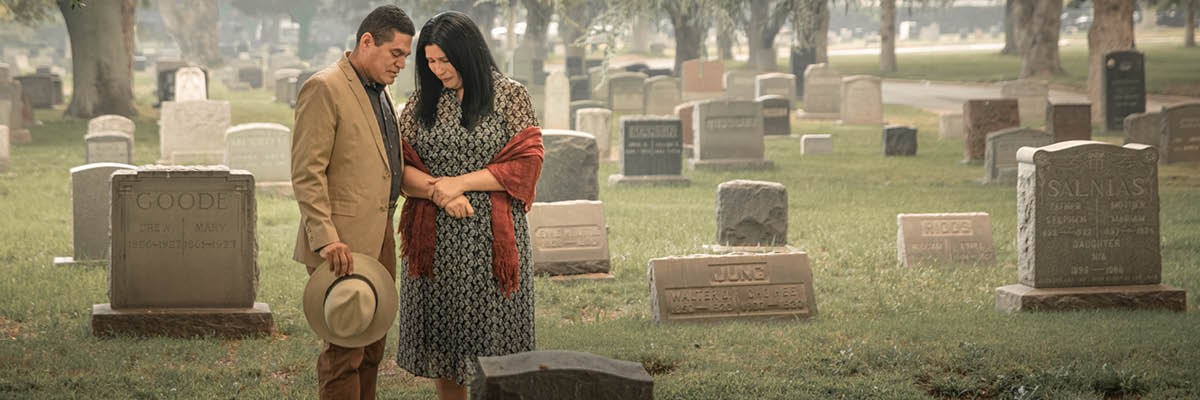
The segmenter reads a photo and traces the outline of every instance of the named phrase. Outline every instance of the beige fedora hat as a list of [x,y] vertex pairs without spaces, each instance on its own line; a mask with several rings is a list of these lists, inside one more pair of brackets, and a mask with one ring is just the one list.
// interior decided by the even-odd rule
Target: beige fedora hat
[[320,265],[310,277],[303,294],[303,308],[310,327],[322,338],[331,343],[344,347],[362,347],[377,341],[387,333],[397,314],[398,301],[395,283],[385,268],[375,258],[359,253],[352,253],[354,260],[354,273],[340,277],[336,276],[329,270],[329,260]]

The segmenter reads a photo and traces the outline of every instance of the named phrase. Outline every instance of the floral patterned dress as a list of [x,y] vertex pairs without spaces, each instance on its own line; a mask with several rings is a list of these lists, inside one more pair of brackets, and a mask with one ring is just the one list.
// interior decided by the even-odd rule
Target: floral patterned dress
[[[416,376],[451,379],[460,384],[470,383],[477,357],[503,355],[534,350],[534,307],[531,248],[523,202],[510,197],[511,210],[519,253],[519,289],[508,298],[501,292],[492,271],[492,230],[490,196],[485,192],[474,191],[465,193],[476,214],[472,217],[456,219],[439,208],[436,218],[437,241],[433,261],[434,279],[408,277],[408,264],[404,261],[399,275],[398,365]],[[460,126],[462,108],[454,90],[444,89],[438,100],[435,125],[427,130],[415,118],[413,102],[419,101],[419,93],[414,93],[399,119],[401,137],[410,143],[434,177],[462,175],[482,169],[518,132],[538,124],[527,90],[519,83],[494,71],[494,111],[483,118],[473,130]]]

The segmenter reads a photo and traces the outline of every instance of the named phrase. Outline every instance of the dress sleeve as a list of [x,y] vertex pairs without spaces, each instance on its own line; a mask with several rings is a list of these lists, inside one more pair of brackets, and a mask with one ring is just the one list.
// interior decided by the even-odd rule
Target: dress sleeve
[[500,91],[496,96],[502,101],[498,102],[508,105],[503,110],[510,127],[510,137],[514,136],[526,128],[533,126],[540,126],[536,116],[536,112],[531,102],[528,92],[524,86],[519,83],[506,78],[506,85],[501,85]]

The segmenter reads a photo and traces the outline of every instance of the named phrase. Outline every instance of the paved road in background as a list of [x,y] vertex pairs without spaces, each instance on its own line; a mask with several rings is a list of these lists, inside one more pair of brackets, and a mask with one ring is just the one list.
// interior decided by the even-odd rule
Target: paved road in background
[[[961,112],[963,103],[969,99],[997,98],[1001,97],[999,86],[976,85],[941,82],[919,81],[885,80],[882,85],[883,103],[888,104],[900,104],[918,107],[934,112],[954,111]],[[1192,98],[1180,96],[1171,96],[1149,95],[1147,101],[1147,111],[1156,111],[1165,105],[1189,101],[1200,101],[1200,98]],[[1051,90],[1049,95],[1050,101],[1055,103],[1088,102],[1086,93],[1058,90]]]

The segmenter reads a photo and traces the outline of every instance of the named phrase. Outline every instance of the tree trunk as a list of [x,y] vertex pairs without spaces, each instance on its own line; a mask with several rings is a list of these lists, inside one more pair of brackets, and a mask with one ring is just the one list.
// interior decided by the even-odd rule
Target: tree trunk
[[[1196,8],[1200,0],[1186,0],[1186,11],[1185,15],[1186,19],[1185,23],[1184,38],[1185,47],[1192,48],[1197,47],[1195,38],[1196,18]],[[1144,14],[1142,18],[1147,18]]]
[[1021,54],[1022,64],[1021,77],[1040,77],[1047,78],[1055,74],[1059,74],[1064,72],[1060,61],[1058,44],[1063,3],[1059,1],[1038,1],[1034,10],[1029,28],[1026,32],[1029,45]]
[[[1016,54],[1022,55],[1029,51],[1035,32],[1038,28],[1034,24],[1035,0],[1014,0],[1012,4],[1012,17],[1014,42],[1016,46]],[[1061,10],[1061,3],[1057,6]],[[1039,1],[1036,3],[1044,3],[1044,1]]]
[[879,63],[881,72],[897,72],[897,65],[895,52],[896,28],[895,20],[896,12],[896,0],[881,0],[881,10],[882,14],[881,18],[880,35],[881,46]]
[[546,40],[550,19],[553,13],[553,6],[549,4],[543,4],[538,0],[521,0],[526,9],[526,26],[523,42],[528,45],[533,45],[537,52],[537,57],[542,60],[546,59],[548,42]]
[[1101,63],[1105,54],[1112,51],[1126,49],[1134,47],[1133,16],[1133,2],[1126,0],[1093,0],[1093,20],[1088,32],[1089,64],[1088,87],[1088,94],[1092,107],[1092,122],[1098,124],[1104,124],[1103,106],[1101,102]]
[[216,0],[159,0],[158,5],[165,26],[180,48],[182,61],[199,64],[212,69],[220,66],[223,62],[219,50],[219,38],[217,30],[218,8]]
[[[828,35],[830,20],[830,10],[825,2],[821,2],[819,9],[821,21],[820,26],[816,32],[816,57],[815,61],[818,63],[828,63]],[[803,77],[797,77],[797,79],[803,79]]]
[[669,2],[664,5],[664,9],[668,13],[674,29],[675,46],[674,70],[677,75],[682,73],[682,63],[687,60],[701,58],[704,42],[704,38],[708,27],[698,4],[690,3],[682,5],[678,2]]
[[734,33],[731,27],[727,29],[719,29],[717,35],[718,53],[720,60],[733,60],[733,55]]
[[1018,52],[1016,44],[1012,13],[1014,0],[1006,0],[1004,18],[1005,40],[1005,45],[999,54],[1008,55],[1016,55]]
[[115,0],[90,2],[87,7],[72,8],[72,0],[58,0],[57,4],[65,20],[71,44],[73,81],[73,92],[65,115],[84,119],[106,114],[117,114],[132,118],[137,115],[132,88],[133,76],[132,64],[134,43],[134,25],[137,0]]
[[749,20],[746,26],[746,31],[748,50],[748,60],[747,64],[757,70],[762,71],[760,58],[764,48],[762,44],[763,40],[762,30],[766,25],[769,12],[770,0],[752,0],[750,3],[750,9]]

